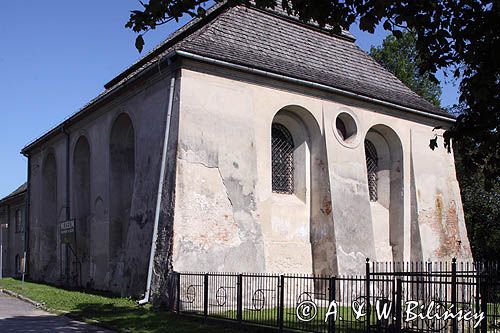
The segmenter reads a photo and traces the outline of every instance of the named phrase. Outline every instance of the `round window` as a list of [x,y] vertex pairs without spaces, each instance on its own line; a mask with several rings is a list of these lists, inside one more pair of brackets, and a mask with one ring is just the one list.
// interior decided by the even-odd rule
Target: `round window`
[[338,140],[344,145],[350,147],[355,147],[358,143],[357,137],[358,129],[357,123],[353,116],[346,112],[340,112],[337,116],[334,122],[334,132]]

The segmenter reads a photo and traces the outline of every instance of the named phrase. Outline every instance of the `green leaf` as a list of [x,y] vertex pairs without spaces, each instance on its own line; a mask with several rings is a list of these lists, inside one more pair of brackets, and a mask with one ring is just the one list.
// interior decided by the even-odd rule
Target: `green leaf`
[[139,52],[140,53],[142,52],[144,44],[144,40],[142,35],[138,35],[135,42],[135,46],[136,48]]
[[197,9],[197,13],[199,17],[204,17],[206,15],[206,11],[203,7],[199,6]]
[[436,148],[438,148],[437,139],[437,137],[432,138],[434,139],[430,139],[429,146],[430,149],[433,150]]
[[383,25],[384,29],[387,30],[391,30],[392,24],[387,20],[386,20]]
[[400,30],[394,30],[393,33],[394,36],[399,39],[400,38],[402,38],[403,34]]

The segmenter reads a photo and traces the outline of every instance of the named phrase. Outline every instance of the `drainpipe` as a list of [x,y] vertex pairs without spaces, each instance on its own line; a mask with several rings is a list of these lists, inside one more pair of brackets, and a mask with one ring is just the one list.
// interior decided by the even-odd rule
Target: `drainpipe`
[[150,254],[148,272],[146,291],[143,299],[137,302],[139,305],[143,305],[149,302],[155,254],[156,250],[156,244],[158,236],[158,228],[162,197],[162,192],[164,183],[167,151],[169,138],[170,125],[175,83],[175,73],[172,73],[172,77],[170,83],[169,94],[169,98],[167,110],[167,116],[164,137],[160,172],[157,196],[156,208]]
[[24,231],[24,241],[23,248],[24,246],[23,255],[22,280],[23,283],[24,281],[27,270],[29,251],[29,236],[30,222],[29,224],[30,218],[30,209],[31,175],[31,164],[30,166],[31,161],[30,157],[27,153],[23,155],[27,158],[27,187],[25,197],[25,208]]

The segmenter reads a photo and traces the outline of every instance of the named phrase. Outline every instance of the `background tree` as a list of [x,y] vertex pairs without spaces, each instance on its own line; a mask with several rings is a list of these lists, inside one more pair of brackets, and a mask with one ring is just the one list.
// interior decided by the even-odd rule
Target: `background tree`
[[419,65],[421,61],[416,48],[416,39],[414,33],[408,31],[403,33],[399,39],[391,35],[385,38],[380,46],[376,47],[372,46],[369,54],[378,62],[397,77],[407,86],[416,93],[421,96],[434,105],[440,107],[441,90],[440,85],[431,79],[431,74],[428,72],[421,73],[419,70]]
[[[463,138],[460,145],[454,145],[454,153],[457,177],[460,185],[462,201],[469,240],[470,240],[472,251],[475,259],[483,261],[497,261],[500,256],[500,181],[497,179],[492,179],[486,183],[485,174],[480,166],[468,166],[468,155],[476,149],[474,141]],[[453,113],[461,114],[463,109],[463,105],[456,105],[449,110]]]
[[[473,167],[483,172],[486,186],[491,187],[500,177],[500,1],[495,0],[299,0],[226,0],[228,6],[240,3],[256,6],[260,8],[273,8],[279,5],[290,15],[294,15],[305,22],[313,21],[322,26],[328,26],[333,33],[340,33],[342,29],[348,30],[353,23],[359,24],[361,30],[373,33],[376,26],[380,25],[397,37],[402,37],[402,31],[409,30],[414,31],[416,41],[415,46],[420,59],[418,66],[421,73],[429,73],[429,78],[437,82],[434,75],[436,71],[442,69],[461,79],[460,96],[462,111],[454,125],[444,133],[445,146],[450,147],[452,138],[457,145],[472,145],[472,149],[464,156],[462,161],[467,168]],[[140,1],[142,9],[132,11],[126,26],[139,34],[136,40],[136,47],[141,51],[144,44],[143,34],[159,25],[178,19],[185,14],[195,17],[205,15],[205,6],[211,3],[211,0],[150,0],[146,3]]]
[[[475,260],[497,260],[500,256],[500,183],[496,181],[492,182],[490,190],[485,190],[485,179],[482,170],[466,166],[463,161],[475,148],[473,142],[463,139],[462,144],[454,147],[457,177],[459,181],[468,234]],[[400,38],[389,36],[385,38],[380,46],[371,48],[370,53],[380,64],[390,71],[411,89],[436,106],[440,105],[441,90],[439,84],[431,80],[428,72],[421,73],[418,69],[418,65],[421,61],[415,45],[416,41],[413,32],[404,32]],[[458,115],[463,113],[463,105],[451,107],[450,112]]]

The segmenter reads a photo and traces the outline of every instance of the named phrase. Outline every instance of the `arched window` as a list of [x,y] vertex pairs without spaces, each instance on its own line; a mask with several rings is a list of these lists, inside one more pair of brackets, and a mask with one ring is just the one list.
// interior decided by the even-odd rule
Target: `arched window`
[[125,250],[128,234],[128,229],[130,218],[134,188],[135,176],[135,135],[133,125],[130,117],[123,112],[115,121],[112,127],[111,132],[109,148],[110,160],[110,188],[112,194],[110,200],[110,211],[109,248],[110,262],[115,263],[121,260],[121,255]]
[[377,187],[378,179],[378,158],[377,151],[373,143],[368,140],[365,140],[365,152],[367,169],[368,183],[370,201],[374,202],[378,200],[378,191]]
[[272,191],[276,193],[289,194],[293,194],[294,190],[294,143],[291,135],[287,128],[282,125],[274,123],[276,124],[272,124]]

